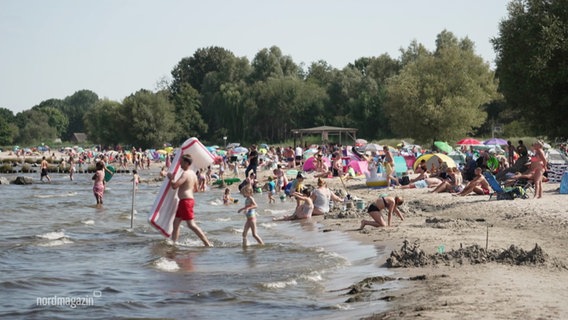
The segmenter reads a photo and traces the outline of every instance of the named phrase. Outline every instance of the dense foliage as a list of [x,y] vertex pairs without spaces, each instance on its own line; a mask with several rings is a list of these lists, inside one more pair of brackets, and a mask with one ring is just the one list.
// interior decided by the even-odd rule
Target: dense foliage
[[500,80],[499,88],[506,100],[509,109],[513,111],[523,123],[534,129],[537,133],[551,137],[568,137],[568,127],[561,122],[568,114],[568,2],[564,0],[513,0],[508,7],[509,17],[501,22],[499,30],[499,37],[492,40],[497,54],[497,68],[496,73]]

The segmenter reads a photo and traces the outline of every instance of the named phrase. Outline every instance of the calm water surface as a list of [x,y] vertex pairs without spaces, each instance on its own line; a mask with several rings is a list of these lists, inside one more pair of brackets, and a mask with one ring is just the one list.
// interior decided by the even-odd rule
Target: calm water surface
[[[254,195],[259,205],[258,230],[266,245],[260,248],[249,233],[249,247],[242,248],[241,233],[246,218],[237,212],[244,199],[235,193],[241,204],[222,206],[222,189],[215,189],[196,195],[196,220],[214,244],[215,248],[205,248],[197,237],[187,228],[182,228],[179,247],[169,246],[162,236],[147,223],[147,215],[162,183],[141,183],[134,198],[134,227],[130,229],[132,206],[132,177],[127,174],[116,174],[106,188],[104,209],[96,209],[90,174],[77,174],[74,182],[65,175],[52,174],[52,183],[39,183],[39,174],[32,174],[35,185],[0,185],[0,198],[2,205],[0,213],[0,283],[0,317],[4,319],[92,319],[133,318],[250,319],[350,319],[384,310],[384,302],[366,302],[346,304],[345,290],[335,292],[369,276],[386,275],[387,271],[376,265],[377,257],[384,254],[383,248],[359,243],[340,232],[322,232],[322,226],[314,222],[271,222],[273,217],[291,213],[294,205],[292,201],[267,205],[266,195]],[[153,179],[157,172],[141,171],[142,179]],[[11,180],[16,176],[4,176]]]

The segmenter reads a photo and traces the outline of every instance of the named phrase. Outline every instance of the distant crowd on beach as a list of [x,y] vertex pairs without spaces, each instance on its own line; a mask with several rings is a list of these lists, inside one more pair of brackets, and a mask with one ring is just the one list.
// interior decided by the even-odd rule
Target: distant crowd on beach
[[[256,208],[255,193],[265,192],[270,205],[278,199],[294,198],[296,206],[292,214],[273,219],[277,221],[307,219],[312,216],[328,214],[334,205],[349,201],[350,194],[336,194],[327,187],[327,179],[339,179],[345,188],[344,181],[359,178],[350,161],[365,163],[369,171],[377,171],[385,180],[386,190],[401,189],[427,189],[432,193],[448,192],[456,196],[477,195],[490,195],[501,192],[501,188],[520,187],[524,190],[532,189],[536,198],[542,198],[542,183],[547,181],[548,162],[543,141],[537,141],[528,147],[520,140],[515,145],[509,140],[505,149],[500,155],[496,149],[476,150],[470,146],[461,146],[464,161],[450,162],[440,155],[433,161],[419,158],[423,154],[444,154],[402,144],[396,147],[360,145],[346,146],[338,144],[304,145],[282,147],[253,144],[248,148],[224,150],[216,154],[215,162],[210,166],[194,171],[185,166],[188,173],[184,181],[174,180],[167,170],[172,164],[175,149],[165,154],[148,153],[134,148],[129,151],[81,151],[68,148],[58,165],[69,168],[70,179],[73,180],[73,173],[86,164],[95,164],[96,169],[93,178],[93,190],[98,206],[102,205],[105,186],[105,175],[110,164],[118,168],[132,168],[138,183],[138,170],[149,169],[152,164],[157,164],[161,167],[159,178],[171,180],[172,187],[181,188],[183,197],[193,199],[193,192],[206,192],[216,183],[223,191],[223,204],[230,205],[239,201],[232,198],[229,180],[238,181],[238,188],[244,199],[244,206],[238,210],[247,218],[242,242],[246,244],[246,233],[250,230],[259,244],[264,243],[256,231]],[[366,226],[384,227],[391,225],[391,218],[396,215],[403,221],[404,217],[398,207],[405,202],[401,196],[392,197],[384,195],[369,204],[366,210],[372,220],[362,220],[360,229]],[[206,245],[211,245],[193,221],[193,206],[188,204],[176,227],[185,220]],[[395,157],[413,157],[419,159],[411,168],[401,174],[395,171]],[[43,156],[40,179],[50,181],[47,158]],[[316,179],[315,186],[305,186],[307,175]],[[258,177],[260,171],[266,178],[261,181]],[[191,164],[191,160],[183,158],[182,163]],[[381,215],[383,211],[387,213],[386,219]]]

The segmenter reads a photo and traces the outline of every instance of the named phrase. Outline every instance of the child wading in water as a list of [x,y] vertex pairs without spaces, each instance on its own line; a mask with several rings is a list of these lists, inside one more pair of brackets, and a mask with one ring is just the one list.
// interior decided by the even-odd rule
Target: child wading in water
[[263,245],[264,243],[256,231],[257,230],[256,223],[256,212],[257,204],[252,196],[253,192],[252,186],[248,185],[242,189],[242,194],[246,197],[245,202],[245,206],[237,211],[239,213],[244,211],[246,216],[247,220],[245,224],[242,236],[243,240],[243,246],[247,246],[247,238],[248,230],[250,229],[253,236],[259,244]]
[[224,192],[223,201],[224,204],[226,205],[236,203],[235,199],[232,198],[230,194],[230,189],[228,188],[226,188]]
[[272,177],[270,177],[269,176],[267,185],[268,187],[268,197],[269,203],[275,203],[274,193],[275,195],[276,193],[276,187]]

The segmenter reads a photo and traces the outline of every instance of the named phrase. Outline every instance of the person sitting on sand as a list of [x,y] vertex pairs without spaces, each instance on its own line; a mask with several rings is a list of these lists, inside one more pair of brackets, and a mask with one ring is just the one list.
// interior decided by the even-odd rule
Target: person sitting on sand
[[428,171],[427,164],[425,159],[422,159],[414,172],[415,173],[423,173],[427,171]]
[[[391,222],[392,212],[396,213],[399,218],[404,222],[404,217],[398,208],[398,206],[402,205],[404,201],[402,197],[397,196],[395,197],[385,197],[381,196],[371,204],[369,206],[367,210],[369,214],[373,219],[373,221],[367,220],[361,220],[361,224],[359,230],[363,230],[366,225],[377,227],[391,226]],[[386,224],[381,212],[383,210],[387,210],[388,214]]]
[[426,179],[430,177],[430,171],[428,170],[421,171],[423,170],[421,170],[420,174],[417,176],[409,180],[411,184],[412,183],[417,182],[417,181]]
[[413,182],[407,185],[400,186],[401,189],[408,189],[419,188],[417,189],[426,188],[430,188],[438,186],[443,181],[438,178],[434,177],[429,178],[431,177]]
[[344,200],[329,190],[325,181],[318,177],[317,184],[317,188],[313,190],[310,196],[313,202],[314,206],[312,215],[323,215],[329,213],[330,209],[330,201],[342,202]]
[[341,156],[339,152],[335,152],[333,155],[332,162],[332,169],[331,167],[333,177],[340,177],[342,178],[344,174],[342,160]]
[[491,191],[489,184],[485,178],[482,173],[483,169],[479,167],[475,169],[475,176],[465,187],[461,192],[455,194],[453,195],[460,196],[464,196],[469,194],[473,192],[478,195],[489,195]]
[[463,182],[463,178],[460,171],[455,167],[453,168],[446,168],[446,174],[447,178],[442,181],[435,189],[430,192],[434,193],[447,192],[454,193],[458,193],[464,190]]
[[292,194],[301,204],[296,207],[295,211],[292,215],[279,218],[274,218],[273,221],[286,221],[293,220],[306,219],[311,217],[313,212],[314,206],[312,199],[310,197],[310,191],[305,187],[300,194],[300,192],[295,192]]
[[316,172],[313,177],[322,178],[327,178],[329,175],[329,169],[323,158],[322,154],[316,154],[315,157],[316,163],[316,167],[315,165]]

